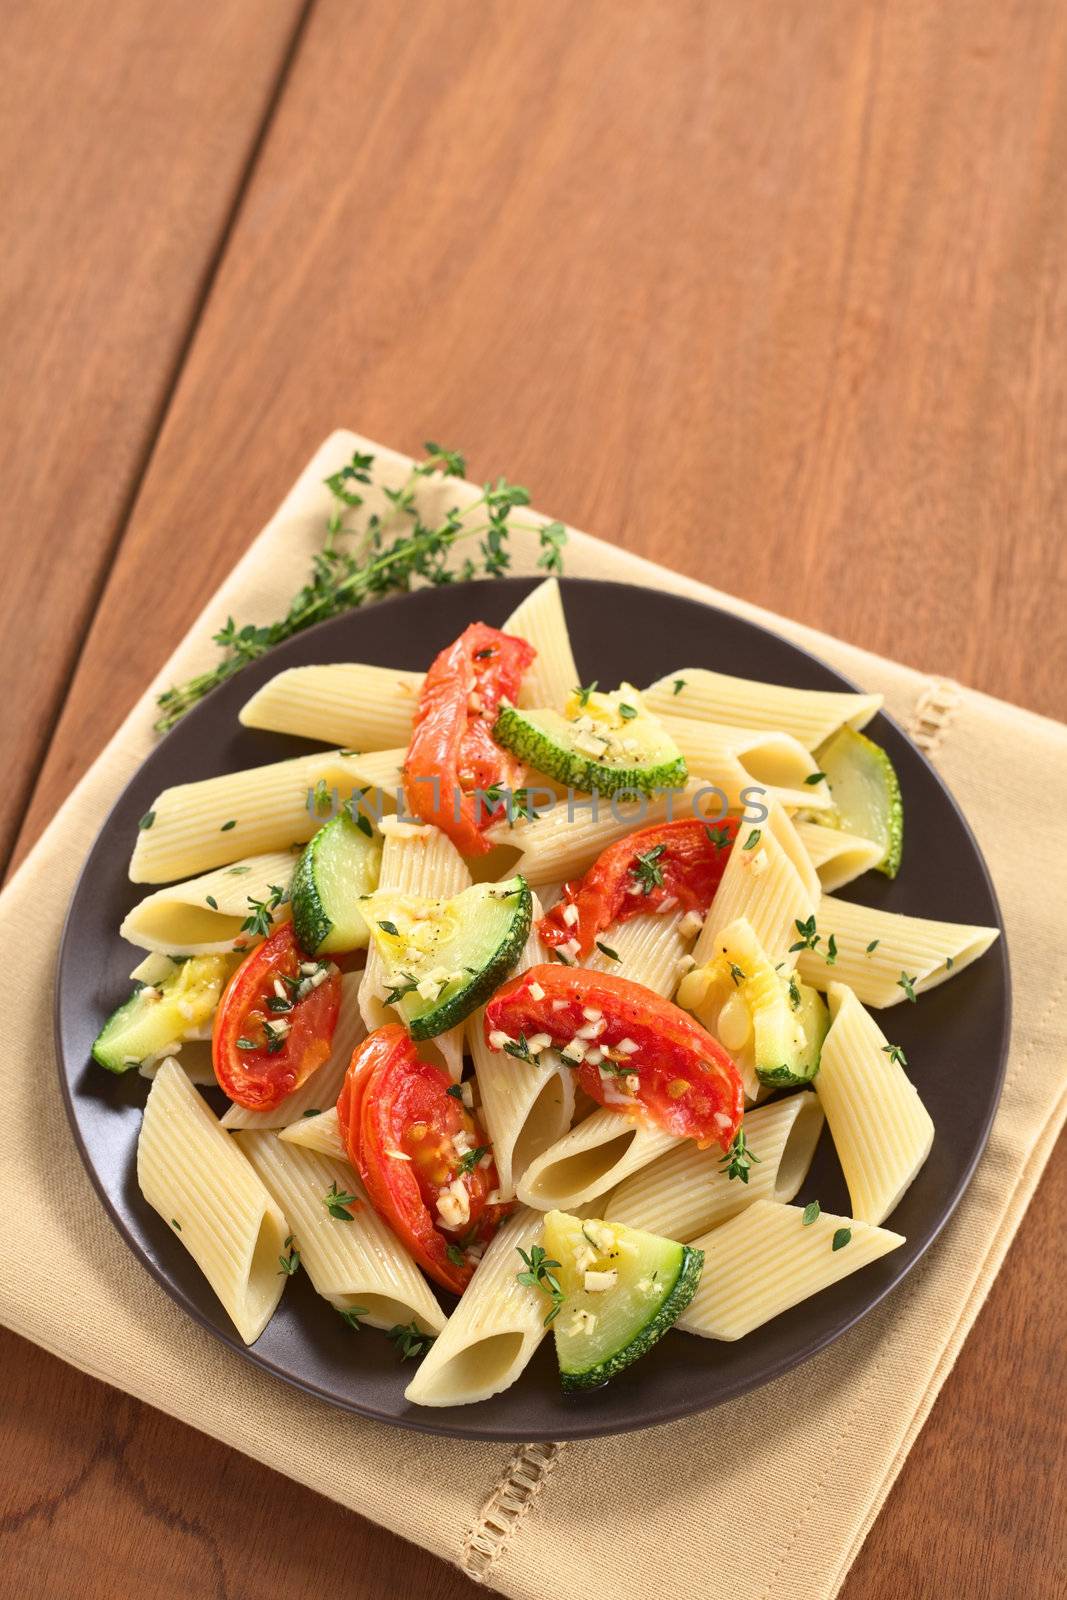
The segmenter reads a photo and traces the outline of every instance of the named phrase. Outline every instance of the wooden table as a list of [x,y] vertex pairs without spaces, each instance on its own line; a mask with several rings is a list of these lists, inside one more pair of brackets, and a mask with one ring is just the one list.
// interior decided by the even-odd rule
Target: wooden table
[[[0,171],[7,212],[0,444],[6,495],[0,717],[10,783],[0,798],[0,845],[17,862],[327,430],[344,423],[408,449],[429,436],[466,449],[477,474],[506,471],[557,516],[785,613],[1052,715],[1066,715],[1064,465],[1067,453],[1067,9],[1050,0],[1008,8],[988,0],[822,0],[541,0],[536,8],[486,0],[227,0],[111,0],[11,0],[5,16]],[[471,1596],[476,1588],[450,1569],[270,1472],[3,1335],[0,1595],[102,1597]],[[847,1600],[1063,1593],[1063,1291],[1047,1244],[1067,1227],[1067,1165],[1062,1144],[989,1301],[844,1589]]]

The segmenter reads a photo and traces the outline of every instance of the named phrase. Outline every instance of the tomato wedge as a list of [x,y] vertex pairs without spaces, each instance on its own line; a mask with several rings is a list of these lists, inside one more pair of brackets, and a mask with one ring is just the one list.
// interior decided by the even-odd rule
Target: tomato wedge
[[406,802],[412,814],[441,828],[465,856],[483,854],[492,847],[483,832],[494,818],[504,813],[502,805],[487,807],[479,794],[497,785],[513,791],[521,785],[526,768],[494,742],[491,733],[502,697],[515,700],[523,676],[537,652],[524,640],[476,622],[435,659],[426,676],[415,712],[413,733],[404,765]]
[[641,985],[615,975],[547,963],[530,968],[500,989],[486,1007],[484,1028],[491,1049],[547,1037],[577,1068],[580,1084],[597,1103],[641,1115],[678,1137],[692,1137],[701,1148],[715,1142],[728,1149],[741,1123],[745,1103],[741,1074],[723,1047],[685,1011]]
[[221,998],[213,1027],[212,1048],[213,1064],[218,1083],[233,1101],[250,1110],[272,1110],[328,1058],[340,1008],[341,990],[339,970],[331,963],[308,956],[298,945],[291,921],[285,923],[249,954],[235,972]]
[[489,1201],[498,1184],[498,1176],[484,1133],[461,1099],[450,1093],[450,1078],[441,1068],[420,1059],[404,1027],[392,1023],[375,1031],[354,1051],[337,1104],[338,1120],[349,1158],[360,1175],[372,1204],[434,1281],[454,1293],[461,1294],[472,1276],[481,1250],[514,1206]]
[[696,818],[650,825],[607,847],[578,882],[564,884],[562,898],[538,924],[542,942],[559,949],[565,945],[576,960],[589,955],[599,934],[611,925],[664,906],[707,912],[718,886],[738,827],[737,819],[729,818],[714,826]]

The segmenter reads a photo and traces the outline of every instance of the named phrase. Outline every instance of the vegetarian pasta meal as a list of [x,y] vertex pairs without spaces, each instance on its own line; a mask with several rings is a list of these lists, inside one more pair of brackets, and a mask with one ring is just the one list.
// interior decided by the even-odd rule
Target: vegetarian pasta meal
[[[133,992],[103,1025],[92,1051],[101,1068],[151,1078],[136,1157],[140,1190],[198,1264],[245,1342],[257,1340],[298,1271],[353,1329],[382,1329],[416,1365],[406,1398],[428,1408],[479,1402],[517,1382],[542,1338],[552,1335],[565,1391],[607,1384],[667,1334],[733,1341],[904,1243],[887,1224],[936,1137],[901,1050],[872,1014],[912,1003],[987,951],[998,930],[870,910],[840,893],[863,872],[898,873],[904,848],[901,794],[889,756],[862,731],[880,707],[879,696],[775,687],[685,665],[645,688],[579,682],[555,578],[528,595],[500,630],[475,621],[421,673],[347,663],[282,670],[244,704],[243,725],[330,742],[330,749],[165,790],[140,823],[129,876],[150,889],[120,928],[142,954]],[[849,1216],[795,1203],[826,1124],[848,1186]],[[217,1085],[231,1102],[220,1118],[200,1091]]]

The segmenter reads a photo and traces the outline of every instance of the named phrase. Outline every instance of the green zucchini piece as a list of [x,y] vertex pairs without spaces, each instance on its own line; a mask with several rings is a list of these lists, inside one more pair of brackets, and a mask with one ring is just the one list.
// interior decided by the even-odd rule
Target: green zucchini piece
[[864,734],[845,725],[815,752],[815,757],[830,786],[837,823],[843,830],[882,845],[886,853],[876,869],[891,879],[896,876],[901,863],[903,840],[903,803],[898,777],[886,751]]
[[428,1039],[450,1030],[488,1000],[519,959],[529,934],[532,917],[532,897],[525,879],[519,876],[504,883],[477,883],[448,900],[433,900],[382,889],[361,902],[374,944],[381,954],[392,999],[413,1039]]
[[628,790],[641,794],[684,785],[688,775],[685,759],[659,720],[644,709],[638,691],[625,684],[609,695],[583,690],[571,696],[563,713],[549,709],[521,710],[507,702],[502,703],[493,731],[494,740],[527,764],[575,790],[612,795]]
[[792,1026],[781,1051],[781,1059],[777,1060],[769,1053],[764,1053],[755,1066],[761,1083],[776,1087],[805,1085],[811,1082],[818,1070],[823,1042],[830,1025],[829,1011],[821,995],[813,988],[794,977],[789,986]]
[[302,853],[291,881],[290,896],[295,933],[302,948],[312,955],[345,952],[368,946],[370,935],[359,901],[377,887],[383,843],[364,814],[354,819],[347,807],[315,834]]
[[555,1274],[564,1300],[552,1323],[563,1390],[586,1390],[605,1384],[648,1351],[674,1323],[696,1293],[705,1259],[702,1250],[620,1224],[578,1218],[560,1211],[550,1211],[544,1221],[544,1248],[548,1259],[560,1262]]
[[92,1059],[112,1072],[123,1073],[166,1052],[169,1047],[193,1038],[203,1038],[212,1021],[225,985],[241,960],[239,955],[215,954],[191,957],[179,963],[156,984],[141,984],[127,1000],[111,1014],[92,1046]]

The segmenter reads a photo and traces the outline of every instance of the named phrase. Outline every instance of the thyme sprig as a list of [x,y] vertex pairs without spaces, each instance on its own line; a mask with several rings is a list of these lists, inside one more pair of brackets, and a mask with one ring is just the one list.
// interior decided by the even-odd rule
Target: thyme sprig
[[[416,577],[434,585],[504,574],[511,562],[507,544],[512,509],[530,504],[529,491],[500,477],[485,484],[482,494],[465,507],[452,506],[436,526],[422,522],[416,496],[422,481],[434,475],[462,477],[467,467],[463,456],[429,441],[424,459],[414,464],[400,489],[382,488],[389,505],[385,514],[371,514],[362,529],[351,525],[347,517],[365,503],[359,487],[373,483],[374,455],[356,451],[349,462],[325,480],[333,499],[322,548],[313,556],[310,574],[282,618],[270,624],[238,623],[230,616],[213,639],[224,654],[214,667],[164,691],[158,698],[157,731],[166,731],[210,692],[277,645],[314,624],[362,605],[367,599],[388,593],[409,591]],[[561,573],[567,532],[560,522],[537,527],[541,548],[538,566],[549,573]],[[478,538],[479,559],[468,557],[457,572],[448,567],[449,552],[458,542]],[[408,525],[393,536],[397,521]]]

